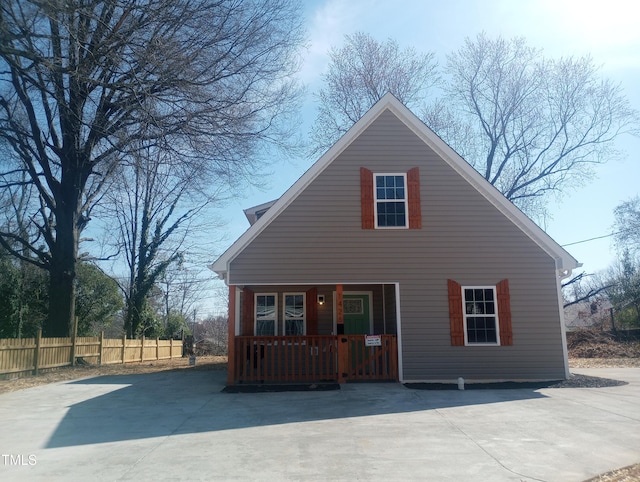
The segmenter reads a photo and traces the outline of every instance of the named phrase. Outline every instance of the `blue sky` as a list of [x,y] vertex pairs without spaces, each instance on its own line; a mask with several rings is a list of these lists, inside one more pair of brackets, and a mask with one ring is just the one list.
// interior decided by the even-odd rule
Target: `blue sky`
[[[602,74],[621,84],[633,107],[640,110],[640,29],[637,24],[640,5],[631,0],[610,0],[606,2],[586,0],[449,0],[445,2],[421,0],[406,1],[340,0],[305,1],[305,13],[308,35],[308,47],[304,54],[304,62],[300,75],[308,90],[303,109],[302,135],[307,136],[316,114],[316,104],[312,94],[322,88],[321,75],[327,69],[329,47],[342,45],[345,34],[364,31],[380,41],[393,38],[403,47],[411,46],[420,51],[434,51],[440,64],[444,65],[446,54],[459,48],[466,37],[474,37],[483,30],[490,36],[525,37],[530,46],[543,49],[545,55],[554,58],[590,54],[598,65],[602,65]],[[569,187],[561,200],[551,205],[552,218],[542,227],[561,245],[604,235],[611,232],[614,206],[640,192],[640,139],[627,135],[618,140],[618,148],[626,152],[624,160],[607,163],[597,169],[597,177],[580,188]],[[294,162],[276,162],[272,168],[274,174],[265,190],[247,190],[245,197],[232,202],[225,211],[227,222],[227,243],[220,245],[220,253],[248,227],[241,209],[277,198],[311,165],[310,159]],[[588,273],[604,269],[616,259],[611,238],[566,247],[582,263]]]

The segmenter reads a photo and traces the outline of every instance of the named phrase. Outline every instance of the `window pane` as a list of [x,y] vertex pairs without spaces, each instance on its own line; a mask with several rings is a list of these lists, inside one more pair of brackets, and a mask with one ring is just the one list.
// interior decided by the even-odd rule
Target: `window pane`
[[495,317],[474,317],[467,317],[467,339],[468,343],[497,343],[497,334]]
[[493,289],[485,289],[484,292],[484,299],[488,301],[493,301]]
[[285,318],[302,318],[304,315],[304,304],[303,295],[285,295]]
[[256,298],[256,315],[257,319],[263,318],[270,319],[275,319],[275,296],[271,295],[258,295]]
[[305,333],[303,330],[304,324],[303,320],[285,320],[285,335],[290,336],[301,336]]
[[376,187],[384,187],[384,176],[376,176]]
[[275,336],[275,320],[258,320],[256,324],[256,336]]

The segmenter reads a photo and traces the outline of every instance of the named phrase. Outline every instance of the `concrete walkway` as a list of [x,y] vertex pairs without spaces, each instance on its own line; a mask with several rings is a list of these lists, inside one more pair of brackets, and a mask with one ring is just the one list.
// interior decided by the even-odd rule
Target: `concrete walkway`
[[410,390],[398,384],[347,384],[339,391],[222,394],[225,373],[187,370],[132,376],[111,376],[48,385],[0,395],[0,480],[266,480],[327,480],[580,481],[617,467],[640,462],[640,369],[582,369],[575,372],[626,381],[630,384],[613,388],[577,389],[433,391]]

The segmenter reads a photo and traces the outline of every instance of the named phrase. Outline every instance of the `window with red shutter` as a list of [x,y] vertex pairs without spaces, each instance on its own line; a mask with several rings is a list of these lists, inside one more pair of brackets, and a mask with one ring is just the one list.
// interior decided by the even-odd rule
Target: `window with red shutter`
[[381,229],[398,228],[421,229],[422,223],[420,193],[420,181],[419,168],[413,168],[406,173],[375,173],[361,166],[360,171],[361,205],[361,213],[362,229]]
[[452,280],[448,280],[449,311],[450,317],[451,342],[453,346],[467,345],[480,346],[508,346],[513,344],[509,286],[508,280],[504,279],[495,286],[464,286]]

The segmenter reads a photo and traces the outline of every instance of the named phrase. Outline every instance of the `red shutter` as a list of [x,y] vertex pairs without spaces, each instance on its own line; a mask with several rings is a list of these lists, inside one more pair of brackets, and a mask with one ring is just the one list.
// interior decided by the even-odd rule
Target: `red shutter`
[[464,325],[462,307],[462,296],[461,285],[455,281],[448,279],[448,294],[449,304],[451,345],[454,346],[464,346]]
[[361,194],[361,215],[362,229],[374,229],[375,224],[374,219],[373,173],[373,172],[365,168],[361,167],[360,170]]
[[510,296],[508,279],[504,279],[497,284],[496,288],[498,311],[498,316],[500,328],[500,344],[506,346],[513,345],[511,312],[510,305]]
[[306,293],[306,335],[318,335],[318,311],[317,300],[318,292],[317,288],[310,288]]
[[247,288],[243,288],[242,315],[242,319],[241,334],[244,336],[250,336],[254,335],[254,312],[255,308],[254,303],[254,292]]
[[407,172],[408,207],[409,217],[409,229],[421,229],[422,227],[421,205],[420,194],[420,181],[419,168],[415,167]]

